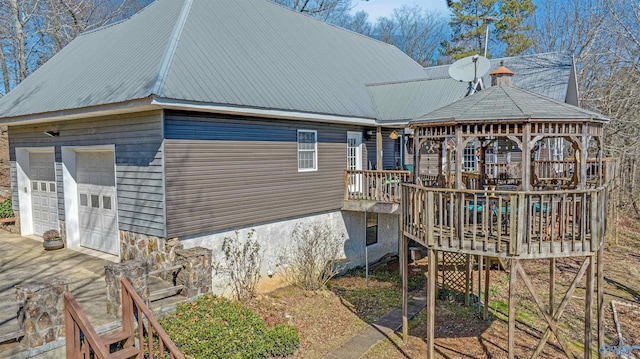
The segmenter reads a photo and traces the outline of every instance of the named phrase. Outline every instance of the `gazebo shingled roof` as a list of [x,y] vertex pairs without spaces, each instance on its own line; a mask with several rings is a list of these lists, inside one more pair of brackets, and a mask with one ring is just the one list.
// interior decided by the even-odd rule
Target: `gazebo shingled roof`
[[520,89],[515,86],[495,86],[459,100],[422,116],[410,122],[412,124],[421,124],[457,121],[481,121],[520,120],[524,119],[535,120],[552,120],[556,121],[569,120],[587,120],[603,122],[609,122],[608,118],[597,113],[551,99],[535,93]]

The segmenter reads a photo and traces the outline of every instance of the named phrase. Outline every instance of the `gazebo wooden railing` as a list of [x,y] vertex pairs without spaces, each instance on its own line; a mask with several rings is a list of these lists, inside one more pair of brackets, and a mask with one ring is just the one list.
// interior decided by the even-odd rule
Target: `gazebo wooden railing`
[[402,184],[402,219],[404,235],[428,247],[440,250],[493,257],[548,258],[575,256],[596,252],[602,243],[605,231],[606,188],[557,192],[549,191],[494,191],[427,188],[409,184]]
[[[115,333],[103,336],[99,336],[79,306],[72,294],[68,292],[64,294],[65,316],[66,353],[67,359],[86,358],[108,359],[141,358],[161,358],[184,359],[183,355],[169,337],[146,305],[144,300],[137,294],[129,280],[124,277],[121,282],[122,290],[122,330]],[[111,352],[110,347],[118,342],[123,344],[117,351]]]
[[363,200],[381,202],[396,203],[400,203],[400,183],[411,182],[412,174],[408,171],[381,171],[359,170],[345,170],[344,177],[344,182],[345,200]]

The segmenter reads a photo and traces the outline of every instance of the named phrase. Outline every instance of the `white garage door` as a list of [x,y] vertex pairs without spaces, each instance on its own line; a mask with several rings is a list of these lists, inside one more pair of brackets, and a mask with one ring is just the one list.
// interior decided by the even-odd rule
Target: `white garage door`
[[80,241],[82,246],[118,255],[118,244],[116,198],[114,166],[114,152],[78,152],[76,156],[77,164],[77,174],[80,232]]
[[58,230],[59,228],[57,209],[57,201],[53,153],[29,153],[29,165],[31,185],[33,228],[34,234],[41,236],[48,230],[53,229]]

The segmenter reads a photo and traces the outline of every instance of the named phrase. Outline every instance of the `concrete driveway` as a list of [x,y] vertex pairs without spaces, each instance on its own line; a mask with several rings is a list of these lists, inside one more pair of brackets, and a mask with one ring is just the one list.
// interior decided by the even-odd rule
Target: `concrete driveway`
[[[106,312],[106,288],[104,276],[104,266],[112,262],[89,255],[66,249],[51,251],[45,251],[42,246],[42,242],[35,239],[24,237],[0,230],[0,305],[15,301],[15,286],[21,284],[48,283],[54,278],[61,279],[69,285],[69,289],[76,299],[94,327],[116,321],[115,317],[108,316]],[[17,322],[15,316],[11,317],[11,313],[0,313],[0,336],[17,329]]]

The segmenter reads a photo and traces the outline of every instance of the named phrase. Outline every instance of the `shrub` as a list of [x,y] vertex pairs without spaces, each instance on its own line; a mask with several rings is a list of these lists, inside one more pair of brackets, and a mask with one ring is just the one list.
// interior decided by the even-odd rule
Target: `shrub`
[[174,342],[186,356],[190,356],[195,359],[206,358],[267,358],[277,356],[287,356],[293,354],[299,346],[299,336],[296,329],[288,325],[277,325],[273,329],[269,329],[263,320],[249,309],[237,301],[232,301],[209,294],[200,297],[192,303],[182,303],[177,306],[176,312],[161,320],[161,324]]
[[52,229],[51,230],[47,230],[43,235],[43,239],[46,241],[57,240],[61,239],[61,237],[58,231],[59,230]]
[[9,198],[0,203],[0,218],[8,218],[13,217],[12,202],[11,198]]
[[252,237],[256,234],[254,229],[247,234],[247,238],[244,242],[240,240],[238,231],[236,229],[234,237],[225,237],[223,241],[222,249],[224,256],[224,264],[218,263],[214,265],[216,272],[224,272],[228,277],[228,283],[231,288],[233,297],[238,300],[243,301],[249,300],[255,296],[258,282],[261,276],[260,271],[263,255],[260,244]]
[[293,353],[297,350],[300,344],[300,338],[297,329],[287,324],[277,324],[269,333],[268,337],[273,349],[271,355],[274,356],[280,356],[284,357]]
[[344,241],[344,234],[338,234],[334,232],[328,223],[317,222],[306,227],[298,223],[292,233],[291,245],[283,250],[279,257],[279,265],[283,267],[284,276],[293,284],[298,285],[307,290],[313,291],[322,289],[328,281],[344,269],[344,263],[341,258],[341,251]]

